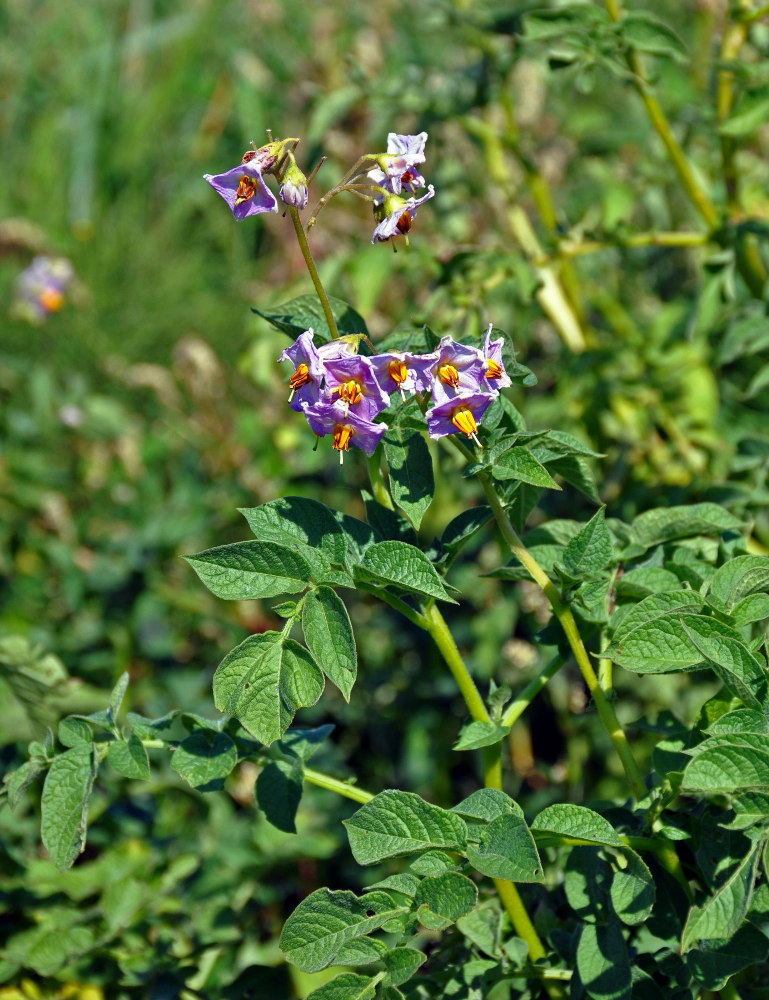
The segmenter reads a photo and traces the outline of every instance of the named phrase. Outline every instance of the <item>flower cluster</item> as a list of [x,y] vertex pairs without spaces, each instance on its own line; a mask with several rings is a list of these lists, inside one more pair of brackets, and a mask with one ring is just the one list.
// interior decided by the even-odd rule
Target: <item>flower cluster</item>
[[372,243],[384,242],[399,234],[407,237],[419,206],[434,196],[434,189],[432,185],[427,186],[426,193],[417,199],[416,192],[425,186],[425,180],[416,167],[425,161],[424,149],[428,137],[426,131],[416,135],[401,135],[389,132],[387,143],[387,152],[376,157],[376,167],[368,171],[367,176],[379,190],[374,198],[374,212],[377,223],[372,236]]
[[74,269],[67,258],[39,255],[34,258],[26,269],[20,273],[16,281],[15,298],[12,309],[13,314],[34,324],[40,324],[46,320],[50,314],[57,312],[64,306],[66,292],[74,277]]
[[[407,239],[418,207],[434,195],[434,187],[427,184],[417,167],[425,161],[426,131],[416,135],[388,134],[386,153],[366,154],[346,176],[344,180],[320,200],[319,207],[342,191],[349,190],[372,203],[376,225],[372,237],[372,243],[385,242],[401,234]],[[252,142],[253,148],[245,153],[240,164],[218,175],[205,174],[204,178],[227,203],[238,221],[261,213],[278,211],[278,200],[265,182],[265,175],[274,174],[279,185],[279,198],[287,205],[300,211],[308,204],[308,186],[314,175],[308,179],[297,165],[294,152],[299,140],[294,138],[273,141],[269,132],[270,142],[258,149]],[[420,197],[417,192],[426,187],[426,191]],[[365,174],[366,185],[359,183]],[[313,226],[314,216],[307,227]]]
[[433,406],[426,411],[428,432],[433,439],[460,432],[481,446],[477,436],[478,423],[500,389],[512,384],[502,362],[502,338],[492,342],[490,324],[482,349],[461,344],[449,336],[442,338],[436,350],[427,354],[392,352],[368,357],[358,354],[356,338],[340,339],[316,347],[312,328],[303,332],[291,347],[282,352],[279,360],[292,362],[295,370],[289,379],[291,408],[304,414],[313,431],[320,437],[333,434],[333,448],[340,452],[340,463],[351,443],[372,455],[389,426],[376,418],[389,406],[391,393],[398,392],[404,401],[407,393],[431,393]]

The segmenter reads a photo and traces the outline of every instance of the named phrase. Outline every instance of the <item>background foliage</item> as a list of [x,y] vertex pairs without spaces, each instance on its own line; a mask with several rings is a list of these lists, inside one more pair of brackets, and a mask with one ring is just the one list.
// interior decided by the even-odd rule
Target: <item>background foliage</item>
[[[370,220],[364,206],[333,204],[311,235],[325,283],[364,315],[375,340],[398,326],[477,336],[490,320],[510,332],[519,358],[538,375],[538,386],[511,395],[531,428],[569,431],[597,452],[589,461],[599,491],[549,493],[529,519],[530,530],[551,517],[588,521],[600,496],[610,516],[628,521],[649,508],[715,500],[752,529],[753,552],[769,546],[766,307],[740,265],[764,238],[769,223],[766,70],[769,28],[758,22],[734,59],[735,100],[719,124],[718,65],[726,5],[702,2],[626,4],[638,18],[618,34],[598,3],[569,8],[563,19],[535,16],[564,4],[384,0],[372,7],[342,2],[128,3],[80,6],[10,0],[0,13],[3,161],[9,183],[0,188],[0,290],[9,302],[15,277],[35,251],[63,253],[74,262],[78,281],[63,312],[38,329],[4,318],[0,360],[0,694],[3,771],[26,759],[25,744],[67,714],[103,710],[122,671],[130,673],[129,709],[157,719],[174,705],[210,717],[212,669],[236,641],[281,625],[268,603],[223,603],[204,591],[180,556],[243,537],[243,522],[232,511],[298,492],[363,517],[364,465],[350,461],[342,474],[285,406],[285,382],[274,361],[287,340],[257,315],[311,288],[280,216],[236,226],[199,176],[231,165],[264,128],[302,137],[303,164],[328,156],[318,181],[320,193],[363,151],[380,149],[387,131],[429,131],[429,176],[439,194],[421,213],[409,251],[369,246]],[[276,831],[254,805],[254,767],[243,763],[219,795],[195,791],[162,761],[148,785],[100,773],[90,811],[88,850],[71,873],[60,875],[41,852],[35,795],[0,813],[0,977],[12,997],[223,995],[306,996],[311,977],[283,963],[276,936],[295,903],[321,885],[361,888],[340,824],[354,806],[318,789],[306,791],[294,837]],[[472,757],[453,753],[448,771],[433,750],[454,743],[466,710],[427,639],[365,599],[351,601],[362,675],[350,706],[335,692],[301,714],[302,725],[337,724],[321,758],[326,771],[352,767],[365,788],[401,787],[448,806],[478,787]],[[579,673],[569,666],[513,730],[508,744],[514,777],[508,789],[532,816],[554,801],[622,798],[621,773],[597,732]],[[479,683],[495,674],[517,691],[543,664],[532,642],[548,612],[534,587],[483,576],[465,556],[451,579],[466,597],[447,617]],[[615,671],[622,719],[651,718],[670,705],[689,726],[720,685],[706,674],[638,676]],[[710,225],[683,192],[627,71],[627,41],[644,53],[649,78],[703,186],[726,212]],[[455,478],[426,511],[419,537],[429,543],[475,493],[472,483]],[[467,550],[489,572],[506,560],[501,540],[485,532]],[[740,172],[739,205],[722,169],[725,142]],[[648,763],[661,734],[638,730],[633,743]],[[647,233],[693,233],[691,245],[665,245]],[[180,737],[196,724],[174,721]]]

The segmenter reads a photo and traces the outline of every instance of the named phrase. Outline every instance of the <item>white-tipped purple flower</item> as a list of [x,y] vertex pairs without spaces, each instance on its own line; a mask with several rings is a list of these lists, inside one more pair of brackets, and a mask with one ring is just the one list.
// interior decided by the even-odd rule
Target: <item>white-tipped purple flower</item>
[[407,198],[393,194],[389,194],[385,197],[382,205],[375,206],[375,218],[379,219],[372,236],[371,243],[385,242],[395,236],[402,235],[408,238],[416,213],[416,209],[422,204],[433,197],[435,193],[433,186],[429,185],[427,191],[422,197],[417,199],[412,196]]
[[[416,135],[402,135],[389,132],[387,143],[387,153],[377,157],[377,166],[368,172],[368,176],[374,183],[382,186],[392,193],[400,194],[402,189],[411,194],[418,188],[425,186],[425,179],[416,169],[416,165],[425,162],[424,148],[428,137],[426,131]],[[384,196],[380,195],[378,199],[380,203]]]
[[58,312],[64,304],[66,291],[74,276],[74,270],[70,261],[63,257],[56,257],[45,255],[37,255],[31,262],[16,278],[15,297],[11,313],[34,324],[41,324],[53,313]]
[[360,335],[346,335],[330,341],[318,347],[318,354],[323,362],[346,357],[356,356],[358,353],[358,344],[360,339]]
[[307,180],[304,174],[297,166],[293,155],[289,153],[290,163],[283,174],[279,194],[282,202],[299,210],[304,209],[308,202],[308,193]]
[[249,216],[278,210],[277,199],[266,185],[256,164],[259,159],[255,158],[219,175],[204,174],[204,178],[227,203],[238,221]]
[[481,392],[489,392],[491,388],[486,379],[486,367],[483,354],[479,349],[458,343],[448,334],[442,338],[437,349],[431,357],[432,360],[427,373],[430,380],[429,386],[436,404],[467,394]]
[[383,423],[374,423],[364,418],[340,401],[332,403],[322,402],[304,406],[303,411],[307,420],[315,434],[321,437],[329,433],[333,434],[333,448],[340,453],[340,464],[343,464],[343,456],[351,443],[365,451],[368,456],[372,455],[381,439],[388,429],[388,425]]
[[389,395],[381,387],[370,359],[360,355],[324,360],[324,398],[330,401],[340,400],[344,405],[345,412],[350,411],[370,422],[389,405]]
[[478,391],[445,400],[427,411],[426,416],[430,437],[436,439],[459,431],[476,442],[477,446],[482,447],[477,436],[478,426],[486,410],[498,393]]
[[485,376],[490,388],[497,390],[510,386],[512,382],[505,370],[502,358],[502,349],[504,342],[504,337],[492,342],[490,338],[493,326],[490,322],[485,338],[483,350],[483,356],[486,363],[486,371]]
[[374,356],[370,360],[380,385],[386,392],[399,391],[404,402],[406,392],[412,393],[429,389],[431,380],[430,368],[434,360],[434,355],[417,355],[405,352],[392,352]]
[[290,361],[296,369],[288,381],[291,388],[289,399],[292,409],[299,412],[304,405],[317,402],[320,396],[320,387],[323,375],[323,363],[313,342],[314,332],[311,327],[299,336],[293,345],[282,352],[279,361]]

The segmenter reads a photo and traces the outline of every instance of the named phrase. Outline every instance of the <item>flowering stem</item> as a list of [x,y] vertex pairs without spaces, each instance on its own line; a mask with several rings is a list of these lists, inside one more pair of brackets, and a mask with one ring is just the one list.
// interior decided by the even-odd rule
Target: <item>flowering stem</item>
[[546,595],[556,616],[559,621],[594,702],[599,715],[615,747],[635,796],[640,799],[647,793],[643,775],[633,755],[622,727],[612,706],[601,687],[579,633],[576,622],[570,608],[563,601],[557,589],[540,565],[524,545],[509,520],[488,474],[481,471],[478,476],[502,534],[512,551]]
[[339,335],[336,323],[328,298],[317,271],[309,246],[306,234],[297,209],[292,206],[288,206],[288,211],[292,221],[301,251],[323,309],[332,339],[338,339]]
[[303,774],[306,781],[317,786],[336,793],[351,800],[364,804],[374,798],[373,794],[352,784],[331,777],[316,770],[304,767]]
[[307,225],[308,230],[314,225],[320,212],[331,199],[343,191],[350,182],[362,172],[364,167],[369,165],[376,160],[376,156],[372,154],[364,154],[359,159],[336,186],[329,190],[326,194],[322,196],[313,209],[312,213]]

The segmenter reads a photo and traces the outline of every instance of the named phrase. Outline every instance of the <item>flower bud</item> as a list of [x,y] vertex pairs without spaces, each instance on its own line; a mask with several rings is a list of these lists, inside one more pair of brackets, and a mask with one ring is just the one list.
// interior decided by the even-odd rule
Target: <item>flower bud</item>
[[308,190],[306,177],[292,158],[284,174],[279,191],[279,196],[284,203],[298,209],[304,209],[308,202]]

